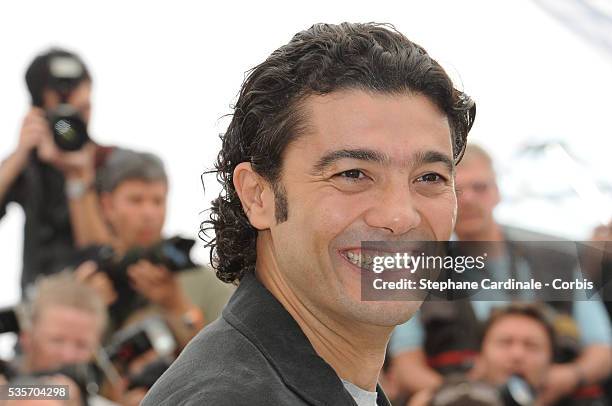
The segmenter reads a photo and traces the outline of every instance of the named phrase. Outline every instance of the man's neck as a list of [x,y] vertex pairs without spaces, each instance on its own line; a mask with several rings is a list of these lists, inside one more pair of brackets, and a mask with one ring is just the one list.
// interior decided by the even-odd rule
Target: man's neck
[[387,342],[392,331],[392,327],[384,327],[361,324],[356,324],[348,320],[341,320],[317,310],[299,298],[287,283],[274,260],[270,252],[260,252],[260,246],[258,242],[258,255],[256,275],[259,280],[275,297],[291,315],[304,333],[319,356],[331,366],[339,377],[369,391],[374,391],[384,360]]
[[503,232],[501,228],[496,222],[492,221],[489,226],[477,231],[473,233],[457,233],[459,240],[464,241],[501,241],[505,240]]
[[[474,233],[462,233],[464,234],[456,233],[460,241],[485,241],[487,242],[504,241],[505,239],[502,229],[498,224],[492,221],[490,226]],[[489,260],[497,259],[503,257],[506,253],[506,249],[505,244],[494,243],[494,244],[487,244],[487,252]]]

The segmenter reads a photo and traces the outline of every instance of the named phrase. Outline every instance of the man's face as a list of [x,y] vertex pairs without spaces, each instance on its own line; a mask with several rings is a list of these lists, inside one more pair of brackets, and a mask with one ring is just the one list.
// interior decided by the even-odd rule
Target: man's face
[[[85,123],[88,124],[91,117],[91,81],[82,81],[70,94],[66,102],[78,111]],[[53,139],[50,130],[41,140],[37,149],[39,158],[44,162],[55,164],[60,162],[64,159],[66,154],[70,154],[72,152],[66,152],[57,147]],[[47,89],[43,92],[43,108],[47,111],[51,111],[57,108],[61,102],[60,95],[55,91]]]
[[[66,101],[70,105],[77,110],[86,124],[89,123],[91,115],[91,93],[92,89],[90,81],[85,80],[75,87],[69,95]],[[48,111],[56,109],[62,101],[59,94],[55,91],[50,89],[45,89],[43,93],[43,108]]]
[[31,330],[23,333],[22,342],[31,372],[55,369],[70,364],[89,362],[98,346],[101,333],[101,321],[94,314],[71,307],[60,305],[51,305],[43,310],[33,324]]
[[463,161],[457,166],[456,177],[456,185],[458,192],[458,204],[457,221],[455,230],[460,239],[464,236],[473,236],[486,231],[490,227],[494,224],[493,212],[500,199],[494,172],[486,160],[479,156],[472,156]]
[[529,317],[521,315],[508,315],[495,322],[486,335],[481,349],[480,360],[484,367],[485,379],[494,384],[504,384],[511,375],[516,374],[520,375],[536,388],[542,384],[552,360],[552,349],[546,329],[541,323]]
[[349,260],[349,253],[360,254],[361,241],[448,240],[453,226],[456,207],[453,179],[452,150],[448,120],[425,96],[408,94],[396,95],[369,93],[355,90],[308,97],[300,108],[307,116],[308,131],[284,152],[281,184],[287,194],[288,220],[272,225],[269,235],[260,233],[260,241],[265,241],[262,252],[270,250],[288,286],[307,307],[341,319],[391,327],[408,319],[418,307],[419,302],[361,302],[361,268]]
[[167,185],[165,181],[157,181],[149,182],[137,179],[129,179],[122,182],[110,193],[106,193],[101,196],[102,205],[105,217],[110,223],[114,232],[121,242],[122,246],[126,249],[136,246],[147,247],[159,241],[165,220],[166,210]]

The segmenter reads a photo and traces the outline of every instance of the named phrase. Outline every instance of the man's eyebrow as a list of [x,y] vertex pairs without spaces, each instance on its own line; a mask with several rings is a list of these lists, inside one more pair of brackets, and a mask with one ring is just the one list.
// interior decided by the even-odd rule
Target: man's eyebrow
[[389,163],[390,159],[387,155],[375,150],[367,149],[343,149],[339,150],[335,150],[327,153],[321,157],[313,167],[313,172],[320,173],[324,171],[336,162],[342,159],[353,159],[378,163],[383,164]]
[[[324,171],[336,162],[342,159],[352,159],[377,163],[380,164],[391,164],[391,158],[387,155],[378,151],[367,149],[342,149],[329,152],[322,156],[313,167],[313,173],[320,173]],[[451,174],[454,170],[454,162],[451,157],[441,152],[430,150],[431,151],[418,152],[409,160],[412,162],[405,162],[406,166],[412,166],[416,167],[427,164],[436,163],[441,163],[446,167]]]
[[429,150],[431,151],[420,152],[415,154],[413,166],[419,166],[432,163],[441,163],[446,166],[449,172],[453,174],[455,166],[453,159],[449,156],[443,153],[437,151]]

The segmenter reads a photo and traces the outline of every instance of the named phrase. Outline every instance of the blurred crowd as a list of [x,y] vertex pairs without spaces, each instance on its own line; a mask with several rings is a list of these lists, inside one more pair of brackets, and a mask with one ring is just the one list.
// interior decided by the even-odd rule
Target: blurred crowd
[[[217,318],[235,287],[221,282],[211,269],[194,263],[189,254],[195,240],[163,234],[169,181],[163,162],[151,153],[98,144],[87,131],[91,110],[92,77],[78,55],[56,48],[39,55],[29,66],[25,76],[32,106],[24,118],[16,148],[0,165],[0,217],[5,215],[7,205],[15,201],[25,212],[21,304],[0,311],[0,333],[18,333],[14,359],[0,361],[0,383],[19,385],[68,385],[71,399],[44,403],[79,405],[138,405],[148,390],[196,333]],[[416,316],[396,329],[388,346],[388,356],[379,381],[395,405],[586,405],[611,405],[612,335],[610,324],[612,302],[603,300],[544,301],[533,298],[507,298],[497,301],[425,302]],[[496,222],[493,213],[500,199],[493,162],[487,151],[471,144],[456,171],[458,209],[455,236],[460,241],[501,241],[492,259],[497,272],[512,274],[530,273],[537,264],[523,247],[527,236]],[[601,266],[595,267],[602,299],[611,299],[609,278],[611,258],[612,223],[595,229],[591,240],[602,249]],[[556,263],[573,273],[575,264],[561,252],[554,255]],[[26,399],[6,402],[13,405],[44,404]]]
[[97,144],[87,132],[92,81],[87,68],[77,55],[57,48],[37,56],[26,72],[26,82],[33,104],[24,119],[17,147],[0,166],[0,215],[4,216],[8,204],[15,201],[25,211],[23,266],[21,279],[22,303],[2,311],[1,331],[19,333],[15,359],[2,361],[2,379],[17,384],[47,384],[69,380],[72,389],[70,404],[107,404],[138,405],[146,392],[191,338],[204,326],[218,317],[234,288],[219,281],[212,271],[193,262],[189,254],[195,240],[163,236],[169,180],[163,162],[152,154]]

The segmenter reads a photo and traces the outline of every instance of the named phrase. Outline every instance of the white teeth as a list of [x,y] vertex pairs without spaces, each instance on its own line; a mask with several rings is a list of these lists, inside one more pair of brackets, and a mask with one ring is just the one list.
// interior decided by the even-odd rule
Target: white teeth
[[350,251],[346,253],[347,260],[352,263],[359,267],[368,268],[372,266],[374,262],[374,257],[378,255],[371,255],[355,252]]
[[358,266],[361,266],[361,253],[358,253],[350,251],[346,253],[346,256],[350,262]]
[[[374,263],[374,258],[379,257],[390,257],[394,258],[396,256],[387,252],[381,252],[369,254],[365,254],[361,252],[347,251],[345,254],[345,256],[350,262],[359,267],[366,269],[371,269]],[[402,260],[400,267],[404,267],[411,270],[414,265],[413,256],[412,258],[413,252],[406,252],[407,258]]]

